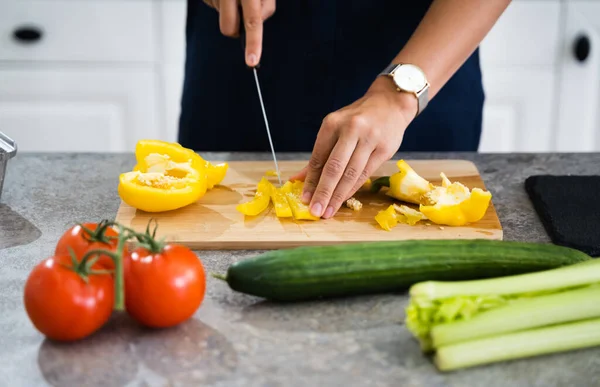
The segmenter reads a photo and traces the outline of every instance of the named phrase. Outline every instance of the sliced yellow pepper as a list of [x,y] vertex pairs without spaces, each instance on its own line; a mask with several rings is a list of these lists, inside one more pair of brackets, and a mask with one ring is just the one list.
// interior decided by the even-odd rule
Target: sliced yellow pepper
[[381,177],[372,182],[371,191],[378,192],[382,186],[389,187],[385,194],[389,196],[408,203],[420,204],[421,196],[433,189],[433,185],[428,181],[419,175],[404,160],[400,160],[396,163],[400,171],[392,175]]
[[207,176],[208,189],[212,189],[215,186],[221,183],[225,176],[228,169],[228,163],[213,164],[205,160],[206,164]]
[[475,188],[471,191],[465,186],[458,182],[451,183],[442,172],[442,187],[436,187],[431,191],[424,195],[423,200],[424,203],[420,205],[420,210],[428,219],[437,224],[452,226],[460,226],[481,220],[485,214],[489,206],[492,196],[490,192]]
[[379,211],[375,218],[376,221],[384,230],[389,231],[398,224],[399,220],[398,214],[396,212],[394,205],[390,205],[386,210]]
[[301,201],[301,197],[303,190],[304,182],[300,181],[288,182],[282,187],[282,191],[286,193],[286,198],[291,209],[294,219],[301,220],[319,220],[320,218],[313,215],[310,212],[309,206],[305,204]]
[[406,222],[411,226],[417,224],[419,221],[427,219],[425,215],[421,212],[409,207],[405,205],[398,205],[394,204],[393,206],[396,211],[401,214],[406,218]]
[[273,203],[277,217],[280,218],[292,217],[293,216],[291,208],[286,198],[286,194],[283,190],[283,187],[279,188],[275,187],[269,181],[271,193],[271,200]]
[[160,158],[150,155],[144,161],[148,167],[140,168],[134,171],[124,173],[120,175],[118,189],[119,195],[124,202],[133,207],[148,212],[160,212],[174,210],[192,204],[201,198],[206,191],[206,180],[188,163],[176,163],[171,160]]
[[254,197],[251,201],[240,204],[236,206],[237,211],[238,211],[245,215],[250,216],[254,216],[258,215],[268,208],[271,198],[271,189],[272,185],[264,176],[258,184],[257,189]]

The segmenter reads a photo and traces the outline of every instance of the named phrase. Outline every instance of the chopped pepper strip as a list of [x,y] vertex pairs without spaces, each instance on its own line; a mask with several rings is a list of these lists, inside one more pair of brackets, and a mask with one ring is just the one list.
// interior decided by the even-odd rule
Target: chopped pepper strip
[[208,189],[213,189],[216,185],[220,184],[225,177],[228,169],[228,163],[213,164],[207,161],[206,161],[207,179]]
[[400,160],[396,163],[400,171],[392,175],[381,177],[372,182],[371,188],[371,192],[378,192],[382,186],[388,187],[386,195],[405,202],[419,204],[422,196],[433,189],[433,185],[428,181],[419,175],[404,160]]
[[392,204],[385,210],[379,211],[375,218],[376,221],[384,230],[389,231],[398,224],[399,218],[397,213]]
[[266,171],[265,175],[267,176],[276,177],[278,176],[277,171],[273,170],[270,170]]
[[409,225],[414,225],[420,221],[427,219],[425,215],[419,211],[416,210],[405,205],[399,205],[393,204],[394,209],[399,213],[405,216],[406,220]]
[[294,219],[301,220],[317,220],[321,218],[316,217],[310,213],[309,207],[301,201],[301,194],[302,196],[304,182],[300,181],[289,182],[289,180],[282,188],[286,195],[286,198],[291,209]]
[[163,155],[159,157],[152,154],[141,161],[145,163],[136,170],[121,174],[119,178],[118,193],[122,200],[127,204],[137,209],[148,212],[160,212],[174,210],[192,204],[201,198],[206,193],[206,181],[200,173],[191,166],[191,162],[174,162],[169,156]]
[[283,187],[278,188],[274,186],[269,181],[271,193],[271,200],[273,203],[277,217],[280,218],[292,217],[292,211],[290,206],[286,198],[286,194],[282,191]]
[[258,184],[257,190],[253,199],[250,201],[237,205],[236,209],[243,214],[249,216],[254,216],[258,215],[268,208],[271,198],[271,189],[272,185],[264,176]]
[[428,219],[437,224],[441,224],[451,226],[461,226],[472,222],[476,222],[483,218],[489,206],[492,196],[490,192],[475,187],[471,192],[466,186],[458,182],[451,183],[446,176],[442,173],[442,186],[435,188],[423,196],[423,204],[420,205],[420,210]]

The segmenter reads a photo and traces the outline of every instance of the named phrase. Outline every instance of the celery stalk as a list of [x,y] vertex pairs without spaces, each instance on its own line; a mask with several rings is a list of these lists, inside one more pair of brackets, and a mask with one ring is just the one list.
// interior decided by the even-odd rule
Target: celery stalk
[[443,299],[458,296],[505,295],[531,293],[543,291],[549,291],[585,285],[600,282],[600,259],[595,259],[590,261],[586,261],[553,269],[530,273],[486,279],[450,282],[440,281],[427,281],[414,284],[409,291],[410,297],[432,299]]
[[586,348],[600,345],[600,319],[593,319],[576,322],[496,336],[444,346],[437,350],[434,360],[436,367],[442,371],[448,371],[497,362]]
[[415,284],[410,288],[410,302],[406,309],[406,326],[419,341],[423,352],[432,352],[438,347],[469,340],[584,319],[600,317],[600,306],[594,305],[594,301],[600,300],[600,258],[584,262],[539,272],[478,280],[462,281],[428,281]]
[[593,318],[600,318],[600,286],[591,286],[583,288],[528,298],[518,299],[505,305],[480,313],[469,319],[433,326],[430,333],[433,347],[438,348],[451,344],[486,337],[550,325]]

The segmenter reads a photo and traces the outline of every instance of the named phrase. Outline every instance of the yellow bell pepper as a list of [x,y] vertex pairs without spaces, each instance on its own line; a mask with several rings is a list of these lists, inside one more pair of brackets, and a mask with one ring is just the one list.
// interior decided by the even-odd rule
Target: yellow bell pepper
[[411,226],[416,224],[420,221],[427,218],[420,212],[407,206],[392,204],[385,210],[379,211],[375,218],[377,222],[384,230],[389,231],[400,223],[411,225]]
[[215,186],[221,183],[225,176],[228,169],[228,163],[213,164],[205,160],[206,164],[207,176],[208,189],[212,189]]
[[[171,160],[164,162],[164,158],[158,158],[150,155],[144,160],[145,166],[137,170],[124,173],[120,175],[118,189],[119,195],[124,202],[133,207],[146,212],[159,212],[168,211],[184,207],[195,202],[201,198],[206,191],[206,180],[188,163],[176,163]],[[151,159],[161,161],[155,163]]]
[[395,210],[393,205],[391,205],[385,210],[379,211],[375,217],[376,222],[381,226],[384,230],[389,231],[399,223],[399,217]]
[[158,140],[146,139],[137,141],[135,153],[137,162],[139,162],[133,170],[144,170],[144,161],[149,154],[167,155],[175,162],[180,162],[191,161],[192,167],[200,173],[206,181],[207,189],[211,189],[215,186],[221,183],[225,176],[228,169],[228,163],[213,164],[203,158],[191,149],[184,147],[177,143]]
[[243,214],[249,216],[254,216],[258,215],[268,208],[271,198],[271,189],[272,185],[264,176],[258,184],[257,190],[253,199],[250,201],[237,205],[236,209]]
[[469,223],[476,222],[483,218],[489,206],[492,196],[490,192],[475,188],[471,191],[465,186],[458,182],[451,183],[447,177],[442,173],[442,187],[436,187],[431,191],[424,195],[423,202],[420,206],[420,210],[428,219],[437,224],[452,226],[461,226]]
[[287,200],[292,212],[294,219],[299,220],[317,220],[321,218],[312,215],[310,212],[309,206],[305,204],[301,201],[301,197],[303,190],[304,182],[300,181],[288,182],[282,188],[286,195]]
[[291,208],[288,202],[286,197],[286,193],[283,191],[283,187],[279,188],[275,187],[269,182],[271,186],[270,191],[271,189],[271,200],[273,203],[275,210],[277,218],[285,218],[293,216]]
[[393,206],[396,211],[404,216],[407,223],[411,226],[417,224],[420,220],[425,220],[428,218],[421,212],[416,210],[405,205],[398,205],[394,204]]
[[371,192],[378,192],[383,186],[388,187],[386,195],[408,203],[420,204],[421,196],[433,189],[433,185],[428,181],[419,175],[404,160],[400,160],[396,163],[400,171],[390,176],[381,177],[372,182],[371,187]]

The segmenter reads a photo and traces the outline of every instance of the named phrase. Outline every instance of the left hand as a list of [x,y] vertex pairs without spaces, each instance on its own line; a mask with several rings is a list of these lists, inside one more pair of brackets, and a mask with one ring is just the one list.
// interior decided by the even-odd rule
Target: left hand
[[364,96],[350,105],[326,116],[319,131],[310,160],[305,168],[289,180],[305,180],[302,201],[310,205],[311,213],[315,216],[330,218],[338,211],[342,204],[358,190],[377,168],[393,156],[400,146],[405,130],[416,114],[417,102],[414,95],[396,91],[392,82],[384,77],[378,77]]

